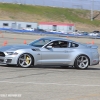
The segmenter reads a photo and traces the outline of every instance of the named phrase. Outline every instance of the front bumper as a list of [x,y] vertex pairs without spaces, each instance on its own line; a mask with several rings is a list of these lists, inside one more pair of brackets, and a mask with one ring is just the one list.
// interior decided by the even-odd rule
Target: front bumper
[[15,56],[7,56],[3,57],[0,57],[0,64],[17,64],[17,57]]

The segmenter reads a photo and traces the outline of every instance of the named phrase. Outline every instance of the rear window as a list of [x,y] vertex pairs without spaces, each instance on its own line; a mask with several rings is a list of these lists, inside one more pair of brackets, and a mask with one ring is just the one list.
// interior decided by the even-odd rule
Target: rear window
[[71,46],[69,47],[78,47],[79,45],[75,43],[71,43]]

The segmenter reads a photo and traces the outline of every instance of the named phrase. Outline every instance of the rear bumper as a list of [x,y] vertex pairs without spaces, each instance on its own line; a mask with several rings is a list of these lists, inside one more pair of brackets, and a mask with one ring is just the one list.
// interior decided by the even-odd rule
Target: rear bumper
[[100,61],[99,59],[94,59],[91,64],[92,65],[98,65]]

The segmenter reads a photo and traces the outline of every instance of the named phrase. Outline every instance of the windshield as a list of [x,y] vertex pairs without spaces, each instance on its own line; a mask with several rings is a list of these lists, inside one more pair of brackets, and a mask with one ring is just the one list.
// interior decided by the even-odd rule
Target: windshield
[[45,45],[46,44],[52,40],[46,39],[40,39],[35,41],[34,41],[29,44],[30,45],[36,47],[41,47]]

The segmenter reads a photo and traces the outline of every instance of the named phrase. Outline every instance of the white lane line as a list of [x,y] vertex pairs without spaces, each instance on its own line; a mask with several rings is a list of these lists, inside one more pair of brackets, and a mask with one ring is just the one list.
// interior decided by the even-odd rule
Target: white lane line
[[0,81],[0,83],[4,83],[17,84],[28,84],[41,85],[53,85],[66,86],[75,86],[88,87],[100,87],[100,85],[95,85],[97,84],[93,85],[89,84],[84,85],[80,84],[69,84],[57,83],[41,83],[29,82],[16,82],[4,81]]

